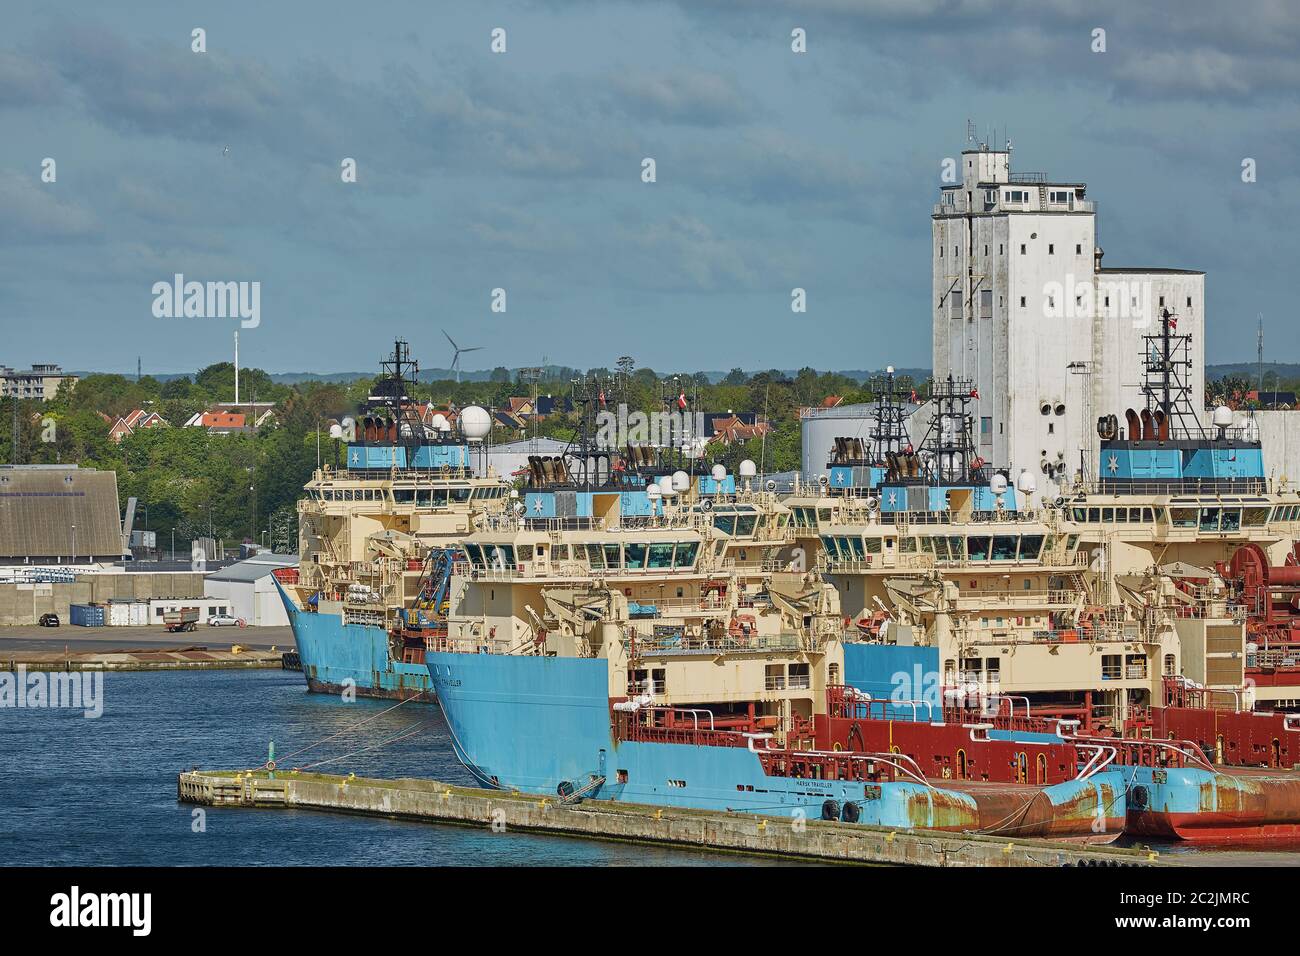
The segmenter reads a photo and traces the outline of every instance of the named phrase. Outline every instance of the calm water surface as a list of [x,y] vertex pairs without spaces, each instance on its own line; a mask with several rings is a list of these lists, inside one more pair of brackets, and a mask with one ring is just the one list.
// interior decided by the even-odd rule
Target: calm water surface
[[[411,703],[392,711],[392,701],[341,702],[337,697],[307,694],[301,675],[282,671],[206,671],[104,674],[104,710],[101,718],[87,721],[78,710],[0,709],[0,843],[10,864],[113,865],[662,865],[765,865],[774,860],[645,847],[314,812],[223,808],[207,810],[207,832],[192,833],[192,808],[176,803],[175,773],[191,767],[233,769],[261,765],[271,739],[286,767],[347,755],[319,770],[382,777],[414,776],[473,786],[454,756],[438,707]],[[1157,847],[1189,863],[1240,865],[1300,865],[1300,846],[1274,844],[1264,851],[1193,849],[1185,845]],[[357,753],[381,740],[418,728],[419,732],[387,746]],[[292,758],[292,752],[341,731],[340,737]]]
[[[393,702],[364,701],[344,705],[337,697],[308,694],[300,674],[276,670],[104,674],[104,710],[101,718],[87,721],[79,711],[0,709],[0,844],[10,865],[366,865],[763,865],[764,859],[635,846],[304,811],[208,808],[205,833],[191,831],[191,807],[176,803],[176,772],[192,767],[229,769],[255,766],[266,760],[268,740],[281,757],[391,707]],[[296,766],[355,751],[423,724],[419,733],[391,745],[355,755],[320,770],[386,777],[415,776],[473,785],[454,757],[438,707],[411,703],[287,762]]]

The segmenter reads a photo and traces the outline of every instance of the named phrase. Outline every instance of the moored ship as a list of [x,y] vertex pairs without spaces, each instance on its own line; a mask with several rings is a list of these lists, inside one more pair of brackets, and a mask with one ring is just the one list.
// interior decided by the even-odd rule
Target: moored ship
[[410,394],[419,366],[409,358],[405,342],[398,341],[356,424],[339,429],[344,463],[316,470],[299,503],[301,565],[276,575],[307,683],[311,691],[403,699],[430,696],[430,684],[423,660],[426,642],[403,635],[407,621],[436,631],[445,609],[446,589],[458,542],[489,514],[500,513],[510,505],[511,484],[493,474],[477,476],[471,458],[491,429],[487,411],[472,405],[454,414],[424,414]]

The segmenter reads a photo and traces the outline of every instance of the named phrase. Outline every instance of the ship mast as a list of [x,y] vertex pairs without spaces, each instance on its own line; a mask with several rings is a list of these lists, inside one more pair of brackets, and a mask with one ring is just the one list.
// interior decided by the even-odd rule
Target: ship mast
[[1148,410],[1170,424],[1169,434],[1175,438],[1207,438],[1199,417],[1195,414],[1191,393],[1190,377],[1193,364],[1191,356],[1191,335],[1177,333],[1177,315],[1166,308],[1161,311],[1159,332],[1142,336],[1145,342],[1143,390]]

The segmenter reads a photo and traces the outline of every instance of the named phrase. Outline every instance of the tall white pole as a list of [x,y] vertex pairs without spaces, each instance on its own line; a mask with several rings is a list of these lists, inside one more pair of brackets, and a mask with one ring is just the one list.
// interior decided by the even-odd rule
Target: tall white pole
[[234,402],[237,407],[239,403],[239,362],[238,339],[238,331],[234,331],[234,358],[235,380],[235,397]]

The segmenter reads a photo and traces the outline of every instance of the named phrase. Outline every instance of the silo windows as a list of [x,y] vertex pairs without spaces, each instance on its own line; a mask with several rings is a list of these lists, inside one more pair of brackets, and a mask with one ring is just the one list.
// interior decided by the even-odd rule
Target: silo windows
[[1192,305],[1192,299],[1189,295],[1186,300],[1186,305],[1189,309]]
[[1026,244],[1021,243],[1020,246],[1020,254],[1025,256],[1026,252]]
[[1165,305],[1165,297],[1160,295],[1159,300],[1159,306],[1163,308]]
[[1026,297],[1021,295],[1020,300],[1020,307],[1023,308],[1026,306]]
[[1076,255],[1080,255],[1081,253],[1081,244],[1076,244]]
[[980,290],[980,313],[982,318],[992,318],[992,290]]
[[1049,244],[1048,247],[1048,254],[1050,255],[1054,254],[1054,244]]
[[950,318],[958,319],[962,317],[963,313],[963,302],[961,290],[955,290],[949,294],[949,309]]

